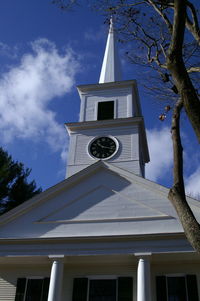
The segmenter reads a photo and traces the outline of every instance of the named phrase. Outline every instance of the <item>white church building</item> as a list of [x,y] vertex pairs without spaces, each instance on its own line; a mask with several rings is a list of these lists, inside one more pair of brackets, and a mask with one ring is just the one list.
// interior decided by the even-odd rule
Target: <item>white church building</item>
[[[121,77],[120,65],[117,53],[114,29],[111,21],[99,83],[77,86],[81,101],[79,122],[65,124],[70,138],[66,179],[0,217],[0,301],[196,301],[200,301],[200,256],[195,252],[187,241],[175,210],[168,199],[168,189],[145,179],[145,165],[149,160],[149,155],[144,122],[141,111],[136,80],[123,81]],[[187,199],[196,217],[200,222],[200,203],[192,198]]]

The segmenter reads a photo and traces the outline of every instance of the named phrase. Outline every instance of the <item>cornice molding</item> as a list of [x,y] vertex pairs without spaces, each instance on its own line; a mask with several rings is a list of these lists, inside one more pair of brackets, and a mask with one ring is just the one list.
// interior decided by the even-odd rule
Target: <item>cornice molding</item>
[[98,83],[94,84],[82,85],[77,86],[78,91],[84,93],[82,92],[87,92],[97,90],[106,90],[114,88],[121,88],[133,86],[134,88],[137,85],[137,81],[135,80],[125,80],[121,81],[112,82],[102,83]]
[[92,129],[97,128],[108,127],[127,126],[138,124],[143,124],[144,122],[143,117],[137,116],[138,117],[120,118],[112,119],[108,120],[94,121],[72,122],[74,123],[65,123],[66,128],[69,133],[75,132],[78,130]]

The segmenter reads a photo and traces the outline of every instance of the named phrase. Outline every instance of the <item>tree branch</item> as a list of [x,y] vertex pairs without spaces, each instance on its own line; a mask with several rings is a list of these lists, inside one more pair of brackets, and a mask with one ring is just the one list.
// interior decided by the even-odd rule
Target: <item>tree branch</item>
[[165,13],[163,13],[163,11],[156,5],[154,1],[150,0],[147,0],[147,1],[155,10],[162,18],[166,24],[170,33],[172,33],[173,27],[169,19]]
[[200,46],[200,30],[197,16],[195,7],[194,6],[191,2],[187,1],[187,5],[189,8],[191,12],[193,21],[193,23],[190,19],[188,15],[187,14],[186,21],[186,26],[188,29],[192,34],[195,39],[198,43]]
[[191,67],[187,69],[187,71],[188,73],[197,72],[199,73],[200,71],[200,67]]
[[181,57],[182,55],[182,50],[184,38],[185,25],[186,15],[186,1],[184,0],[175,0],[174,3],[174,22],[171,41],[170,48],[169,47],[170,56]]

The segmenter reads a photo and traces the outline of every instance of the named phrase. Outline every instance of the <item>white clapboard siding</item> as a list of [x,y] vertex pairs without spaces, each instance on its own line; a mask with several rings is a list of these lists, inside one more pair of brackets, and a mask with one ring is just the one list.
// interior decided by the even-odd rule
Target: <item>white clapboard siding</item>
[[[138,136],[136,135],[125,134],[121,135],[120,136],[119,134],[114,136],[118,139],[120,146],[120,151],[112,158],[112,162],[119,161],[138,160],[138,149],[135,144],[138,144]],[[95,161],[88,153],[88,146],[93,137],[82,135],[78,135],[76,136],[77,142],[76,140],[75,159],[75,164],[91,164],[95,162]],[[134,148],[132,147],[133,145],[134,143]],[[106,132],[105,130],[105,134],[107,134]]]
[[117,106],[117,112],[116,110],[117,116],[115,117],[120,118],[124,118],[128,117],[127,112],[127,101],[128,103],[127,97],[125,98],[126,97],[121,98],[123,97],[119,98],[118,97]]
[[16,286],[16,282],[12,281],[7,280],[9,279],[4,279],[0,277],[0,301],[14,301],[15,299]]

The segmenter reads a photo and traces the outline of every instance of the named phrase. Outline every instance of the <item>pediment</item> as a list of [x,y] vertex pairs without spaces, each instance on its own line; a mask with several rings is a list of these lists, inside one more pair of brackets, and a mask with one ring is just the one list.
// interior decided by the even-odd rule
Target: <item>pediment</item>
[[137,219],[162,218],[170,218],[168,215],[160,211],[128,197],[122,193],[115,191],[110,186],[100,185],[71,200],[56,210],[54,210],[49,214],[37,222],[49,223],[47,222],[62,223],[62,222],[69,223],[79,223],[111,221],[125,221]]
[[[24,238],[80,237],[84,236],[91,237],[97,236],[134,235],[142,235],[172,233],[179,233],[183,231],[175,211],[167,197],[168,191],[166,188],[151,182],[140,177],[124,171],[119,168],[113,168],[112,165],[103,163],[96,163],[91,166],[42,193],[38,196],[6,214],[0,218],[0,238]],[[199,204],[194,203],[197,212],[200,212]]]

